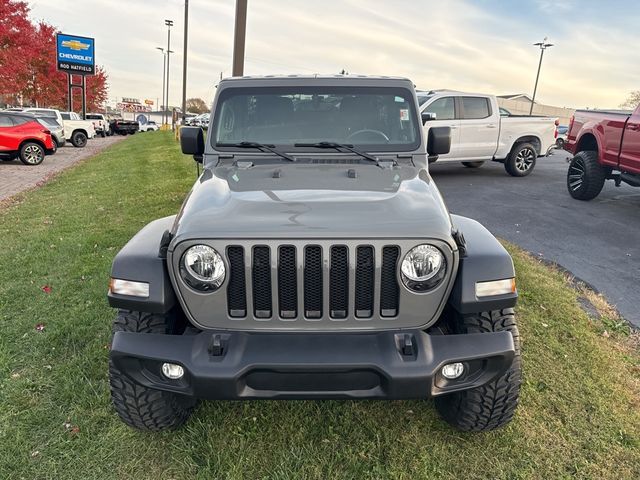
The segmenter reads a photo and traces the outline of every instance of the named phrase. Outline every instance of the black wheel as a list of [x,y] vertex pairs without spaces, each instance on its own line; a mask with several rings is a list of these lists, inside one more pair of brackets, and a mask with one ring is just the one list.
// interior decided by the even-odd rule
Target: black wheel
[[462,162],[462,164],[464,167],[471,168],[478,168],[482,166],[485,162],[483,161],[468,161],[466,162]]
[[80,131],[77,131],[73,133],[71,138],[71,142],[74,147],[81,148],[85,146],[86,146],[87,142],[88,139],[86,134]]
[[111,128],[110,127],[107,131],[106,135],[109,137],[113,135],[113,132]]
[[[178,428],[188,420],[197,402],[197,399],[177,394],[148,388],[133,382],[121,372],[116,367],[110,359],[109,366],[109,376],[112,401],[119,416],[127,425],[141,430],[152,431],[158,431]],[[144,333],[168,333],[171,324],[169,315],[153,314],[142,312],[120,310],[113,324],[113,332],[122,331]]]
[[599,195],[604,185],[608,172],[605,168],[600,165],[598,161],[598,153],[594,151],[581,151],[576,154],[570,162],[567,174],[567,187],[571,196],[575,199],[586,201],[591,200]]
[[508,158],[506,159],[504,164],[506,172],[510,175],[516,177],[523,177],[529,175],[534,169],[538,153],[535,147],[529,143],[520,143],[513,148]]
[[100,136],[103,138],[105,138],[107,135],[105,131],[103,129],[100,133]]
[[51,151],[54,155],[57,151],[57,150],[59,147],[57,140],[56,141],[55,137],[52,137],[52,143],[53,147],[51,150]]
[[480,387],[437,397],[435,401],[436,408],[445,421],[457,428],[464,431],[486,431],[496,429],[504,426],[511,421],[517,406],[522,378],[519,334],[513,309],[505,309],[457,317],[454,327],[457,333],[486,333],[500,331],[508,331],[512,334],[515,347],[515,356],[509,369],[504,374],[493,381]]
[[26,165],[32,166],[41,164],[45,157],[45,152],[43,147],[37,143],[33,142],[25,142],[21,147],[19,153],[19,157],[22,163]]
[[556,143],[556,147],[559,149],[564,149],[564,143],[565,145],[564,139],[560,138],[557,138]]

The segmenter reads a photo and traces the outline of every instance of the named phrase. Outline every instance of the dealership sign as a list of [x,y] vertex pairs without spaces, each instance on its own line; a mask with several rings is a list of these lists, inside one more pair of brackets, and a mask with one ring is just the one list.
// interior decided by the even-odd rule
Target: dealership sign
[[56,36],[56,47],[57,69],[71,74],[84,75],[95,75],[95,58],[94,54],[95,48],[95,43],[93,38],[83,37],[58,33]]

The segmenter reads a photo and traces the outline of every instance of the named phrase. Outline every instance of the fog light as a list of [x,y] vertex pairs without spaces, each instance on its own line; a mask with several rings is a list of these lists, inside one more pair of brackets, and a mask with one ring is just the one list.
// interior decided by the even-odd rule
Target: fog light
[[464,364],[457,362],[456,363],[448,364],[443,367],[441,372],[444,377],[448,379],[454,379],[458,378],[463,374],[464,370]]
[[184,374],[184,369],[180,365],[169,363],[162,363],[162,373],[168,378],[174,380],[182,378]]

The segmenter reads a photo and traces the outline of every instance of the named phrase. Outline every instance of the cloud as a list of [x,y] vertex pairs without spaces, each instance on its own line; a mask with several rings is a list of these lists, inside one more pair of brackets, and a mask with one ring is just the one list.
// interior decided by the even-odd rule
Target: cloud
[[[251,0],[249,4],[245,74],[337,73],[344,68],[353,73],[397,75],[410,77],[421,88],[445,88],[501,94],[532,91],[540,52],[532,44],[546,36],[556,45],[545,52],[538,93],[539,101],[559,106],[615,106],[623,100],[629,91],[638,88],[639,65],[634,32],[639,18],[631,2],[625,7],[621,2],[606,8],[599,2],[528,0],[516,2],[459,0],[439,1],[325,0],[321,2],[285,0]],[[182,81],[182,2],[177,0],[96,0],[89,2],[72,2],[68,0],[39,0],[31,2],[33,16],[57,25],[66,32],[96,37],[98,63],[106,65],[111,86],[110,97],[130,96],[155,99],[161,90],[162,57],[155,47],[166,46],[165,18],[173,18],[171,70],[171,104],[179,104]],[[192,2],[190,15],[188,96],[198,96],[210,101],[215,92],[213,87],[221,72],[225,77],[231,73],[234,2],[229,0]]]

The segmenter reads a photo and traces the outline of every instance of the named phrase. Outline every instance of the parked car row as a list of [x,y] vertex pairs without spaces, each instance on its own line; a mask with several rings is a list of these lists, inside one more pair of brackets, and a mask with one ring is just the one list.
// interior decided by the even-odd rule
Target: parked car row
[[88,113],[84,121],[77,113],[61,111],[56,109],[27,107],[25,108],[11,108],[0,112],[0,160],[11,161],[18,158],[26,165],[37,165],[43,162],[46,156],[54,153],[68,142],[75,147],[80,148],[85,147],[89,140],[97,136],[105,137],[116,134],[127,135],[141,131],[158,130],[156,122],[150,122],[142,128],[136,121],[125,120],[118,116],[110,117],[100,113]]
[[194,117],[188,118],[184,121],[185,126],[196,126],[201,127],[207,129],[209,124],[210,118],[210,113],[204,113]]

